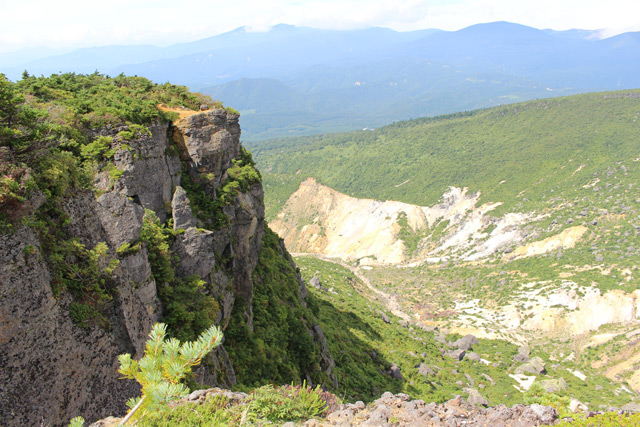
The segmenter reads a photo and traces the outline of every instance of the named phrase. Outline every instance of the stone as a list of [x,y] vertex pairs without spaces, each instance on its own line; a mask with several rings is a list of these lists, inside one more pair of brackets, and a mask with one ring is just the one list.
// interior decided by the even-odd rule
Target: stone
[[466,373],[464,374],[467,380],[469,385],[472,386],[476,383],[474,382],[473,378],[468,374]]
[[196,220],[193,216],[189,199],[183,187],[177,186],[173,195],[171,206],[172,207],[173,227],[174,231],[183,230],[197,226]]
[[584,404],[578,400],[574,398],[573,397],[570,401],[569,406],[569,410],[574,413],[584,412],[588,411],[588,407]]
[[384,323],[390,324],[390,320],[388,316],[383,312],[380,312],[380,316]]
[[111,416],[108,417],[103,419],[95,422],[89,425],[89,427],[114,427],[119,425],[122,419],[123,418],[118,418]]
[[449,357],[459,361],[463,360],[464,357],[466,353],[464,350],[459,349],[457,350],[453,350],[447,351],[443,354]]
[[481,376],[491,383],[493,385],[495,385],[495,381],[488,375],[486,373],[482,373]]
[[480,361],[481,359],[480,355],[474,352],[469,352],[466,354],[466,358],[473,361]]
[[435,375],[435,372],[429,366],[424,363],[420,363],[418,370],[418,373],[426,377],[430,376]]
[[529,361],[529,356],[527,355],[522,354],[518,353],[513,357],[513,361],[520,363],[525,363]]
[[478,342],[477,338],[473,335],[469,334],[461,338],[453,343],[453,346],[461,350],[467,351],[471,349],[473,345],[477,344]]
[[139,239],[143,221],[144,209],[131,201],[125,196],[115,193],[107,193],[100,196],[97,200],[97,207],[96,211],[101,224],[106,234],[108,243],[113,247],[117,249],[126,243],[131,244]]
[[318,277],[314,276],[309,280],[309,284],[314,287],[319,289],[322,287],[321,282]]
[[524,364],[516,368],[515,373],[519,375],[528,373],[531,374],[538,375],[546,372],[546,365],[544,361],[539,357],[534,357]]
[[466,388],[462,391],[465,391],[468,395],[468,397],[467,402],[473,405],[479,405],[488,406],[489,404],[488,400],[481,395],[477,389],[473,388]]
[[394,363],[390,366],[389,373],[390,374],[392,378],[396,379],[403,380],[403,379],[400,368]]
[[[178,262],[176,268],[176,274],[184,277],[192,275],[196,275],[207,282],[216,264],[216,255],[217,249],[225,243],[216,233],[206,230],[202,230],[191,227],[181,234],[177,235],[172,250],[178,258]],[[231,246],[224,246],[230,250]]]
[[441,333],[437,335],[433,338],[437,341],[448,346],[450,346],[448,341],[446,340],[446,336],[443,334]]

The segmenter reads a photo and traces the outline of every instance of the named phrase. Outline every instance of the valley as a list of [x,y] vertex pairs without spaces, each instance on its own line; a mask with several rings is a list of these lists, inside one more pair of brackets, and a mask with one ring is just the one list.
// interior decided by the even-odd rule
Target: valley
[[391,2],[249,2],[142,3],[58,7],[47,3],[8,7],[0,32],[0,426],[103,427],[134,425],[141,427],[511,426],[610,427],[640,426],[640,27],[632,18],[637,7],[627,0],[606,5],[462,0]]
[[[304,274],[311,255],[317,259],[316,275],[331,263],[346,269],[360,281],[360,293],[415,328],[460,336],[471,334],[478,338],[536,349],[549,365],[582,382],[582,387],[596,387],[596,378],[606,379],[628,401],[635,401],[640,391],[640,360],[637,356],[640,336],[640,287],[638,281],[640,254],[639,128],[637,92],[581,95],[472,112],[468,117],[448,117],[400,123],[366,134],[360,132],[293,140],[287,145],[277,141],[252,146],[265,178],[267,220],[293,253]],[[514,376],[514,385],[525,391],[534,381]],[[577,397],[576,387],[569,387],[568,396]],[[399,159],[391,169],[388,159]],[[438,150],[439,158],[428,155]]]

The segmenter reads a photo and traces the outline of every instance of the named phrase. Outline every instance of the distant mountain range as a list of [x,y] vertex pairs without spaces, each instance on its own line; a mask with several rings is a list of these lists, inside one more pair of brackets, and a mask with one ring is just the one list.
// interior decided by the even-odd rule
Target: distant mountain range
[[475,25],[453,32],[431,29],[403,33],[383,28],[341,31],[278,25],[265,32],[251,32],[244,28],[201,40],[162,48],[153,46],[112,46],[82,49],[51,56],[44,50],[0,55],[0,68],[10,79],[18,79],[24,69],[35,75],[67,72],[141,75],[158,82],[170,81],[210,95],[241,111],[244,139],[255,140],[284,136],[377,127],[397,120],[461,111],[530,99],[600,90],[640,88],[640,33],[627,33],[601,40],[597,31],[585,30],[558,31],[537,29],[507,22]]

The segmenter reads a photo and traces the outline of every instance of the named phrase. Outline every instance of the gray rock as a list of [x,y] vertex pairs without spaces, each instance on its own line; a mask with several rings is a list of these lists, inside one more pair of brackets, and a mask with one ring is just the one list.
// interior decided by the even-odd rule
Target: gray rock
[[435,372],[429,366],[424,363],[420,363],[418,370],[418,373],[426,377],[430,376],[435,375]]
[[174,231],[181,230],[179,229],[185,230],[189,228],[197,226],[197,222],[193,216],[189,199],[183,187],[177,186],[173,195],[171,204],[173,220],[173,227]]
[[468,395],[468,400],[467,398],[468,403],[472,404],[473,405],[479,405],[488,406],[489,404],[488,400],[481,395],[477,389],[473,388],[466,388],[462,391],[465,391]]
[[482,373],[481,376],[491,383],[493,385],[495,385],[495,381],[488,375],[486,373]]
[[[131,198],[143,207],[154,211],[161,221],[166,220],[166,208],[171,203],[174,187],[180,184],[181,165],[180,160],[177,156],[169,156],[165,154],[171,145],[167,137],[168,129],[168,124],[155,123],[149,126],[152,136],[145,135],[137,139],[128,141],[131,150],[119,149],[114,156],[114,164],[123,172],[120,178],[113,183],[113,191]],[[109,190],[109,180],[107,180],[103,190]]]
[[514,361],[520,363],[524,363],[529,361],[530,357],[530,349],[528,345],[524,345],[524,346],[519,347],[518,352],[513,358]]
[[467,380],[469,385],[472,386],[476,383],[474,382],[473,378],[468,374],[466,373],[464,374]]
[[467,359],[474,361],[480,361],[481,359],[480,355],[474,352],[468,352],[466,355]]
[[325,288],[327,287],[322,286],[321,282],[318,277],[313,276],[309,281],[309,284],[315,288],[320,290],[324,292],[329,292],[329,289]]
[[466,353],[465,350],[457,349],[459,350],[453,350],[447,351],[443,354],[449,357],[459,361],[463,360],[464,357]]
[[[26,227],[20,227],[10,234],[0,235],[0,320],[0,358],[2,366],[0,373],[0,418],[10,426],[59,425],[66,424],[70,418],[67,414],[85,415],[89,422],[114,414],[123,414],[126,409],[124,403],[128,397],[140,394],[136,383],[120,380],[116,372],[117,355],[132,352],[137,359],[141,356],[145,339],[153,321],[129,286],[116,277],[118,293],[111,302],[114,312],[121,315],[109,317],[111,331],[97,327],[81,328],[74,324],[69,315],[70,296],[64,293],[56,298],[51,291],[51,277],[43,256],[37,234]],[[90,213],[95,207],[95,199],[92,194],[90,198],[76,198],[78,210]],[[89,230],[84,230],[86,239],[90,239]],[[101,227],[91,230],[101,233]],[[80,224],[82,220],[77,218],[75,224]],[[100,240],[105,236],[98,233]]]
[[384,323],[390,324],[390,320],[388,316],[383,312],[380,312],[380,316]]
[[193,275],[197,275],[202,279],[208,281],[213,270],[216,264],[216,250],[221,242],[220,238],[216,233],[206,230],[197,229],[192,227],[188,229],[183,233],[178,235],[171,249],[176,255],[179,261],[176,270],[176,274],[182,277]]
[[360,426],[387,426],[391,412],[384,404],[380,404],[369,414],[368,419],[363,422]]
[[538,375],[546,372],[546,366],[544,361],[539,357],[534,357],[524,364],[516,368],[515,373],[518,374],[531,374]]
[[441,333],[434,337],[435,340],[450,347],[450,345],[448,341],[446,339],[446,335],[445,335]]
[[400,368],[394,363],[390,366],[389,373],[390,374],[392,378],[396,379],[403,380],[403,379]]
[[471,349],[473,345],[477,344],[478,342],[477,338],[473,335],[469,334],[462,338],[461,338],[453,343],[453,346],[456,347],[461,350],[467,351]]
[[97,421],[96,422],[89,425],[89,427],[114,427],[118,425],[121,422],[122,418],[118,418],[111,416],[104,419]]
[[142,227],[144,213],[144,209],[132,202],[125,196],[115,193],[105,193],[97,199],[97,207],[96,211],[101,224],[106,234],[108,243],[113,247],[117,249],[126,243],[131,244],[139,238]]

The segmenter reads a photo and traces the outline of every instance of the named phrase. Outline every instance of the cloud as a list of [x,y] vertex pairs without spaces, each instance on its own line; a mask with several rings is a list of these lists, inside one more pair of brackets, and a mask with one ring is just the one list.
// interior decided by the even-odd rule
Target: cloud
[[634,0],[461,0],[238,0],[231,2],[216,0],[153,0],[111,0],[107,2],[94,2],[83,0],[60,0],[56,2],[33,0],[29,2],[14,2],[3,6],[3,24],[0,28],[0,51],[26,46],[48,45],[56,47],[74,45],[140,44],[145,43],[164,45],[207,37],[242,26],[262,30],[279,23],[323,28],[346,29],[379,26],[402,30],[429,28],[456,30],[476,23],[503,20],[540,28],[567,29],[573,28],[594,29],[610,29],[603,34],[639,29],[636,18],[640,15],[640,3]]

